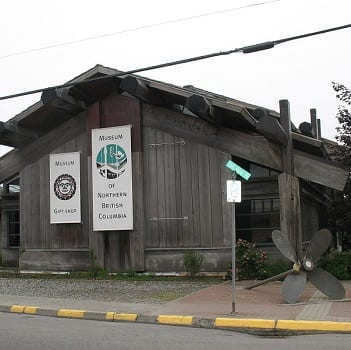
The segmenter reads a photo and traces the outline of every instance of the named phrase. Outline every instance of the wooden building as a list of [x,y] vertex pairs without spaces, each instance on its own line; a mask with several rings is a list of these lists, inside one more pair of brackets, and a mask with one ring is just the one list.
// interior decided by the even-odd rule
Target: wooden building
[[[72,80],[63,88],[44,91],[40,101],[0,126],[0,142],[15,149],[0,158],[1,208],[1,238],[2,262],[4,266],[18,265],[21,270],[46,270],[67,271],[87,269],[90,263],[90,252],[96,255],[98,263],[108,271],[183,271],[183,253],[187,250],[198,250],[204,257],[204,271],[224,271],[231,260],[232,219],[231,214],[232,203],[226,202],[226,183],[233,175],[224,165],[231,159],[253,174],[251,179],[243,184],[243,200],[236,205],[236,236],[262,245],[273,254],[274,250],[270,237],[273,229],[287,230],[292,240],[307,240],[313,232],[325,224],[325,211],[329,190],[343,190],[348,172],[331,160],[322,138],[315,113],[311,112],[311,123],[304,123],[299,130],[290,121],[288,101],[281,101],[280,113],[188,86],[180,87],[121,72],[99,65]],[[134,230],[94,231],[92,221],[92,160],[91,129],[131,125],[133,200]],[[80,152],[81,223],[50,224],[49,154]]]

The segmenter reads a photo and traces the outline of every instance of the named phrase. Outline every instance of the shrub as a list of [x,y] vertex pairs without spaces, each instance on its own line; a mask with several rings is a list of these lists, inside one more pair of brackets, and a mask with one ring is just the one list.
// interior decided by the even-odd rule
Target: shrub
[[264,273],[264,269],[266,258],[266,254],[264,251],[257,249],[255,245],[245,240],[239,239],[236,245],[236,272],[236,279],[239,280],[255,279],[260,277]]
[[351,279],[351,252],[342,252],[334,251],[322,257],[319,262],[319,266],[329,272],[333,275],[338,279],[343,280]]
[[200,272],[203,262],[203,257],[200,253],[192,251],[186,251],[183,256],[184,264],[187,273],[190,277],[194,277],[195,276]]

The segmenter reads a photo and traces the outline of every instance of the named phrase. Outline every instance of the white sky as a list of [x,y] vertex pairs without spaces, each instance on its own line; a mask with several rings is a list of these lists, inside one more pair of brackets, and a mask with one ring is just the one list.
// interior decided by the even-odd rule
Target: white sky
[[[13,0],[1,2],[0,38],[0,96],[61,84],[98,64],[122,70],[127,70],[235,48],[344,25],[351,23],[351,0],[279,0],[264,5],[245,8],[193,19],[136,30],[69,45],[17,55],[12,54],[44,47],[179,19],[219,11],[236,8],[270,0],[227,0],[209,1],[179,0],[175,1],[141,0],[118,1],[108,0],[93,1],[89,0],[34,0],[28,1]],[[351,28],[327,34],[281,44],[272,49],[246,55],[239,53],[198,62],[140,73],[140,75],[180,86],[191,85],[230,97],[279,111],[279,99],[286,99],[290,101],[292,120],[297,127],[302,121],[310,121],[309,108],[316,108],[322,125],[322,136],[332,140],[336,134],[335,128],[338,124],[336,117],[338,103],[331,82],[336,81],[351,88],[350,64],[351,56]],[[6,121],[40,99],[40,94],[0,102],[0,120]],[[0,155],[6,150],[2,146]]]

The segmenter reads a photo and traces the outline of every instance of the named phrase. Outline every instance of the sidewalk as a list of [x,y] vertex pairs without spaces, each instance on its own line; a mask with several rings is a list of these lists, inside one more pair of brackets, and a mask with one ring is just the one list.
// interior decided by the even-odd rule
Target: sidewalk
[[207,288],[195,293],[162,305],[158,304],[105,302],[101,301],[28,297],[22,296],[0,295],[0,312],[30,313],[40,315],[89,319],[96,319],[110,321],[126,321],[150,323],[182,325],[211,328],[221,328],[241,330],[256,329],[267,331],[295,331],[310,332],[315,331],[351,333],[351,281],[343,281],[346,292],[345,299],[338,301],[331,301],[308,283],[298,304],[285,304],[280,292],[281,282],[273,282],[248,290],[244,289],[244,283],[236,284],[235,297],[235,314],[232,313],[232,287],[231,282],[227,282]]

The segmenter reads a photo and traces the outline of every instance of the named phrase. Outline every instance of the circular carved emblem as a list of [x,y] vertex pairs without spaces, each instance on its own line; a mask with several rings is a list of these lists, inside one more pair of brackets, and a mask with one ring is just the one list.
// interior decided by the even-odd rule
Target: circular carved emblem
[[74,195],[76,191],[76,182],[74,178],[71,175],[67,174],[62,174],[55,180],[54,185],[54,190],[55,194],[59,199],[63,200],[67,200],[71,199]]

